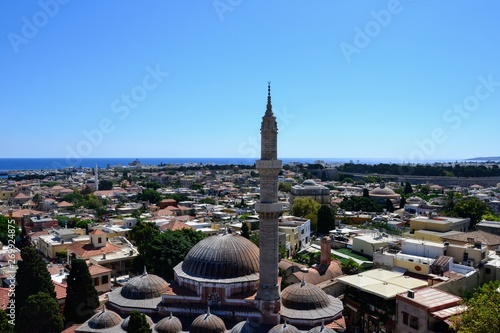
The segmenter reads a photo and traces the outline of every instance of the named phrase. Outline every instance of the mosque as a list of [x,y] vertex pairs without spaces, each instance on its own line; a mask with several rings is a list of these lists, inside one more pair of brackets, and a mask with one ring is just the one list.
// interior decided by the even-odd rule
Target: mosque
[[[329,333],[343,331],[335,323],[342,319],[343,306],[341,301],[325,293],[321,288],[303,281],[289,286],[281,291],[279,283],[278,270],[279,255],[278,248],[278,220],[283,207],[278,201],[278,175],[283,163],[277,159],[277,122],[272,110],[270,87],[269,83],[266,111],[261,124],[261,159],[255,162],[260,175],[260,202],[255,204],[260,220],[260,249],[247,239],[237,234],[227,232],[207,237],[195,245],[188,253],[182,262],[174,268],[174,281],[170,284],[158,276],[146,272],[133,278],[124,286],[109,293],[108,301],[101,311],[77,328],[74,332],[127,332],[129,316],[134,309],[144,313],[154,332],[161,333],[201,332],[254,333],[301,332],[314,333],[318,332]],[[151,318],[162,318],[155,325]]]

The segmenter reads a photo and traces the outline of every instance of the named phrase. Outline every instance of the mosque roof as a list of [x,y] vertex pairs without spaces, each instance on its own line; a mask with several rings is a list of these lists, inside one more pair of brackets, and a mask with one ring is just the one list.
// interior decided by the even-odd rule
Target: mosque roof
[[144,273],[139,276],[134,277],[128,281],[126,285],[122,287],[120,294],[125,298],[132,299],[149,299],[159,297],[161,297],[162,293],[166,292],[168,288],[168,283],[160,277],[156,275],[152,274],[148,274],[145,269]]
[[191,325],[190,333],[226,333],[226,328],[223,320],[217,316],[210,313],[209,309],[206,314],[203,314],[194,319]]
[[257,246],[247,239],[237,234],[229,233],[225,233],[208,237],[202,240],[191,249],[186,256],[182,264],[182,271],[186,274],[195,277],[210,279],[231,279],[258,273],[259,271],[259,250]]
[[182,332],[182,325],[180,320],[176,317],[172,316],[172,314],[170,314],[170,316],[164,318],[159,321],[158,322],[155,326],[155,331],[159,333],[178,333]]

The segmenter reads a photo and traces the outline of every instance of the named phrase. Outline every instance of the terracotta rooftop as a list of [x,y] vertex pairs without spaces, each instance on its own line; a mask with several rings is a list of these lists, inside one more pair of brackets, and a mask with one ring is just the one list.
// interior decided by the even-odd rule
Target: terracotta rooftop
[[100,229],[96,229],[94,230],[88,234],[92,235],[104,235],[107,233],[105,232]]
[[180,221],[172,221],[168,223],[161,226],[160,229],[161,230],[165,231],[166,230],[171,230],[171,231],[183,229],[194,229],[193,227],[187,224]]
[[0,309],[5,310],[6,310],[7,307],[9,303],[9,288],[0,288]]
[[65,299],[67,294],[66,292],[67,286],[66,284],[62,284],[55,281],[52,281],[54,285],[56,294],[56,299],[60,300],[61,299]]
[[500,236],[483,231],[479,231],[475,231],[457,234],[443,237],[443,240],[447,241],[451,241],[468,242],[468,239],[471,238],[476,242],[481,242],[490,245],[500,245]]
[[407,302],[412,303],[418,306],[428,309],[428,311],[433,312],[440,310],[458,305],[462,298],[459,297],[434,288],[429,287],[425,287],[414,291],[413,298],[408,297],[408,293],[406,292],[398,294],[397,297],[399,299],[403,299]]
[[88,266],[91,277],[92,276],[101,274],[111,272],[111,269],[109,269],[103,266],[96,264],[92,264]]
[[87,244],[83,244],[77,243],[70,245],[67,249],[75,254],[79,257],[83,259],[87,259],[93,256],[110,253],[116,252],[120,250],[120,247],[111,244],[111,243],[107,242],[105,246],[96,248],[93,244],[89,243]]
[[74,205],[66,201],[63,201],[57,204],[58,207],[71,207]]

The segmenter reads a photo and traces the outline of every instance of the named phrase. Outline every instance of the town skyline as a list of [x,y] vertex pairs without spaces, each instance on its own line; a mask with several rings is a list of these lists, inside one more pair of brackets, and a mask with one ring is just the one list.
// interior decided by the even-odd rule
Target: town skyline
[[296,2],[286,5],[237,1],[216,1],[191,7],[175,2],[160,4],[81,4],[53,0],[34,3],[2,3],[1,12],[8,13],[0,23],[5,58],[0,66],[4,79],[0,84],[4,95],[0,103],[0,112],[11,120],[3,125],[0,155],[7,158],[43,158],[76,156],[80,158],[147,157],[155,156],[257,159],[260,151],[258,124],[264,110],[267,81],[271,81],[272,101],[278,124],[280,158],[390,158],[396,161],[414,163],[429,160],[449,160],[499,155],[491,147],[495,139],[500,77],[496,64],[500,52],[495,33],[500,26],[494,17],[499,5],[490,1],[469,6],[448,1],[439,4],[398,1],[322,3],[317,6],[305,6]]

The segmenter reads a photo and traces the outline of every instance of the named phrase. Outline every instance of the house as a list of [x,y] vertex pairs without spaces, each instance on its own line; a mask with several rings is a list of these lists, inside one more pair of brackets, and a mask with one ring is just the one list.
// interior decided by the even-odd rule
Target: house
[[416,290],[411,290],[401,293],[396,296],[397,314],[397,332],[419,333],[434,332],[451,332],[450,325],[450,317],[459,314],[465,310],[464,306],[460,306],[461,298],[459,297],[431,287],[427,287]]

